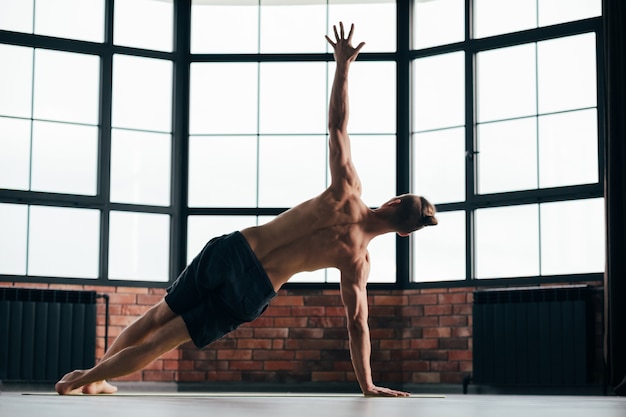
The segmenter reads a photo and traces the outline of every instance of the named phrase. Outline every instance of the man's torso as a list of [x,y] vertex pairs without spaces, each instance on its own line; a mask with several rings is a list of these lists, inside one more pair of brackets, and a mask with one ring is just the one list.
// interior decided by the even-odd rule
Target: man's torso
[[326,190],[324,193],[285,212],[272,221],[264,225],[245,229],[241,231],[264,268],[277,291],[295,273],[333,267],[343,270],[367,259],[367,247],[369,240],[363,228],[363,223],[370,210],[356,194],[348,194],[339,199],[335,198],[330,190]]

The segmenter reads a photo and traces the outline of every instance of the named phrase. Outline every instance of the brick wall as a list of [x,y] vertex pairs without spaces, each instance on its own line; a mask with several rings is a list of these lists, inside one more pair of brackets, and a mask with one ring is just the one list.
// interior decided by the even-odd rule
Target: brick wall
[[[338,290],[305,290],[291,289],[281,291],[261,318],[242,327],[209,347],[199,351],[190,343],[165,355],[142,371],[117,379],[123,381],[210,382],[225,383],[334,383],[341,383],[358,388],[350,361],[345,317]],[[472,373],[472,298],[475,287],[398,290],[369,290],[370,320],[373,377],[376,383],[398,386],[409,384],[461,384],[464,377]],[[0,283],[0,286],[10,286],[78,290],[90,290],[110,296],[109,346],[123,328],[163,297],[165,291],[161,289],[44,284]],[[600,287],[594,302],[596,311],[595,360],[593,372],[594,381],[601,381],[602,355],[602,295]],[[104,336],[105,310],[103,301],[99,301],[97,324],[97,358],[104,353]]]

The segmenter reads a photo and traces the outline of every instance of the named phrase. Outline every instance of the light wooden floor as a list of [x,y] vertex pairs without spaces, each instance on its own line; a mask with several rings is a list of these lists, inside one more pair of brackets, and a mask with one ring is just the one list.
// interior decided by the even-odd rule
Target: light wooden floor
[[626,417],[626,398],[622,397],[470,395],[418,396],[407,398],[365,398],[360,395],[341,394],[253,394],[221,393],[217,394],[195,393],[132,393],[109,396],[59,396],[52,393],[36,393],[27,396],[22,392],[2,392],[0,396],[0,417],[121,417],[125,416],[140,417],[294,417],[320,416],[325,417],[483,417]]

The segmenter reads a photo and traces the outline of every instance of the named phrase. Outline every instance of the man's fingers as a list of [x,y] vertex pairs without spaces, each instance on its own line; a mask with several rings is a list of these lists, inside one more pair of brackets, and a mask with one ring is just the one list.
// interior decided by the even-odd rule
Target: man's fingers
[[365,44],[365,42],[361,42],[356,48],[355,52],[358,54]]
[[341,39],[343,40],[345,36],[343,23],[341,21],[340,23],[340,27]]
[[330,45],[334,48],[336,45],[326,34],[325,37],[329,44],[332,44]]
[[339,36],[336,25],[333,25],[333,28],[335,36],[336,41],[339,41]]
[[354,27],[354,23],[352,23],[351,26],[348,36],[347,40],[348,42],[349,43],[350,43],[352,38]]

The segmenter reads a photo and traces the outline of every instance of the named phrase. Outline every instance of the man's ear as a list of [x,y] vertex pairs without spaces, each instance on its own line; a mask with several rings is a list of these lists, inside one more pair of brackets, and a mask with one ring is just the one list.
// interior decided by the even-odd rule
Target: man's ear
[[401,199],[397,198],[396,198],[387,202],[383,205],[384,207],[387,206],[393,206],[401,203]]

